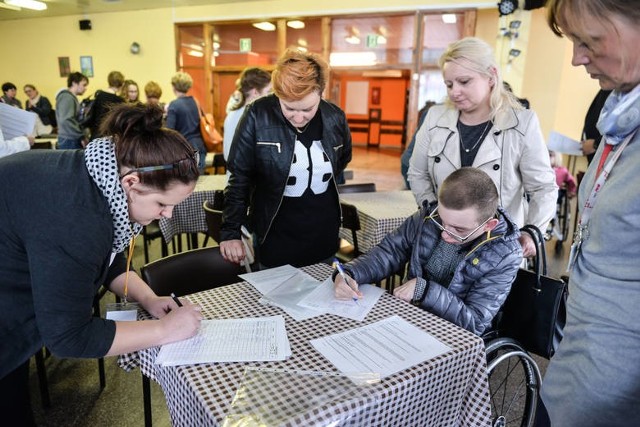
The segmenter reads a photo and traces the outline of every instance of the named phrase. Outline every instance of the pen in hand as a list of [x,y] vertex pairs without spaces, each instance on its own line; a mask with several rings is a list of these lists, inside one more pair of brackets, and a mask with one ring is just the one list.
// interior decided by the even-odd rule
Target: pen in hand
[[[356,289],[353,286],[349,281],[347,276],[343,268],[341,263],[336,259],[334,259],[334,266],[347,285],[352,291],[357,293]],[[355,297],[352,297],[353,301],[357,304],[358,302],[358,298],[354,296]]]
[[171,293],[171,297],[174,301],[178,307],[182,307],[183,306],[181,302],[178,298],[174,293]]

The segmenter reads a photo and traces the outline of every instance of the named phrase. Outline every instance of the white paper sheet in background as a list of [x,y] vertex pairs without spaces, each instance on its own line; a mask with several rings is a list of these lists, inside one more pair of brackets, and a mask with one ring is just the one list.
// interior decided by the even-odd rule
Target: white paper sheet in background
[[304,307],[298,304],[300,301],[320,285],[319,281],[304,272],[297,270],[295,274],[281,283],[280,285],[268,292],[259,300],[260,303],[273,305],[279,307],[292,317],[294,320],[299,321],[311,318],[325,313],[327,310]]
[[275,361],[284,360],[292,354],[285,327],[285,322],[283,316],[271,316],[273,317],[233,319],[203,320],[196,336],[188,339],[162,346],[154,363],[164,366],[173,366],[203,363],[228,362]]
[[5,140],[12,139],[19,136],[23,136],[32,135],[34,132],[37,114],[14,107],[0,102],[0,127],[2,130]]
[[318,351],[343,373],[347,374],[351,372],[378,372],[383,378],[450,351],[451,349],[424,331],[398,316],[394,316],[362,327],[309,341]]
[[549,150],[565,154],[577,156],[583,156],[580,142],[572,139],[555,131],[551,131],[547,143]]
[[250,273],[242,274],[239,277],[250,283],[255,288],[263,295],[273,290],[282,284],[282,283],[298,273],[307,274],[290,265],[285,265],[278,267],[272,268]]
[[298,304],[299,305],[313,309],[326,311],[328,313],[362,322],[384,292],[381,288],[367,284],[359,286],[359,290],[363,293],[363,297],[357,301],[349,300],[339,300],[335,298],[334,288],[332,280],[330,276],[328,279],[301,300]]

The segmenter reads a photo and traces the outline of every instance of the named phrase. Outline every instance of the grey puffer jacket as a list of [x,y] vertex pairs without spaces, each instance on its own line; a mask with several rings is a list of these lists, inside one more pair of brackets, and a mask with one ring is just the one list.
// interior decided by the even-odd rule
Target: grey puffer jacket
[[409,265],[406,281],[415,278],[427,281],[427,286],[420,304],[422,308],[478,335],[482,335],[491,325],[492,320],[505,301],[522,260],[522,250],[518,239],[520,232],[513,222],[502,209],[497,210],[500,221],[488,237],[484,234],[469,244],[459,247],[466,252],[463,260],[457,267],[449,286],[445,287],[428,278],[425,267],[440,237],[441,232],[429,219],[429,210],[425,207],[405,221],[396,231],[386,236],[381,243],[366,254],[345,265],[345,270],[360,284],[377,282],[399,270],[408,261]]

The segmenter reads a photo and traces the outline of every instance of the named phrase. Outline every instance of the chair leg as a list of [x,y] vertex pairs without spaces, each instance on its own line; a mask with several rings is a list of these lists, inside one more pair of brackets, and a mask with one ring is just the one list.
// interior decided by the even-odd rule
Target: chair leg
[[50,408],[51,405],[49,392],[48,389],[48,381],[46,372],[46,368],[44,364],[44,349],[40,349],[36,352],[35,357],[38,377],[39,379],[39,386],[41,397],[42,406],[46,409]]
[[144,419],[144,423],[145,427],[152,427],[152,410],[151,406],[150,385],[150,379],[146,375],[142,374],[143,397]]
[[100,386],[100,390],[103,390],[106,386],[106,380],[105,369],[104,358],[99,358],[98,361],[99,378]]

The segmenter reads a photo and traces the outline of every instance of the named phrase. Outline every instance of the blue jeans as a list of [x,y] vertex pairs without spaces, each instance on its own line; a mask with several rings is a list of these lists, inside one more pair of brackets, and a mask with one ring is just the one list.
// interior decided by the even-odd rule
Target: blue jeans
[[58,149],[82,149],[81,138],[75,139],[66,138],[58,137],[57,148]]

